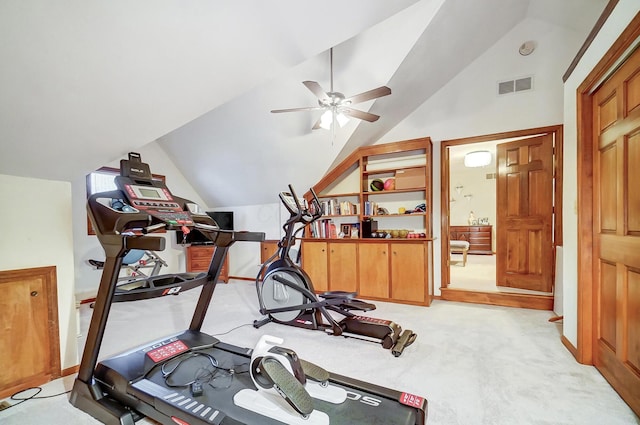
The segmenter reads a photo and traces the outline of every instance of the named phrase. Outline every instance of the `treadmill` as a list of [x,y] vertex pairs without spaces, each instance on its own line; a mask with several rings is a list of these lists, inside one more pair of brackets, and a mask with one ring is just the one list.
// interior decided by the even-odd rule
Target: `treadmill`
[[[201,330],[224,260],[231,245],[239,241],[258,242],[264,240],[264,233],[221,230],[209,215],[189,211],[190,201],[173,195],[162,181],[153,180],[149,165],[142,162],[140,154],[132,152],[120,162],[120,175],[115,178],[117,190],[94,194],[88,199],[87,210],[105,254],[106,258],[79,371],[70,395],[70,403],[105,424],[132,425],[141,418],[148,417],[164,425],[316,424],[307,417],[302,417],[284,403],[274,414],[258,412],[250,405],[237,403],[238,395],[259,391],[250,374],[253,349],[227,344]],[[173,295],[201,286],[201,290],[189,328],[183,332],[150,342],[99,362],[98,358],[112,303]],[[327,386],[346,393],[346,399],[338,403],[317,398],[312,399],[314,413],[319,410],[326,419],[322,423],[335,425],[374,424],[397,425],[425,425],[427,413],[427,401],[423,397],[378,386],[325,371],[328,377]],[[163,251],[166,239],[149,234],[162,230],[197,231],[212,241],[216,248],[207,272],[167,274],[143,279],[126,288],[118,288],[118,273],[124,256],[132,249]],[[121,199],[130,207],[119,211],[111,207],[111,199]]]

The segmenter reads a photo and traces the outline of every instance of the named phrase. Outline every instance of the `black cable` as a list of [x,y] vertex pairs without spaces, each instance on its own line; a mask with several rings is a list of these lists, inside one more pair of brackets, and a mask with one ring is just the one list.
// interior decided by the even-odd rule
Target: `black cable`
[[[10,399],[18,402],[14,404],[8,406],[1,410],[6,410],[12,407],[16,406],[29,400],[42,399],[57,397],[71,392],[71,390],[51,395],[43,396],[37,396],[43,389],[40,387],[31,387],[17,392],[10,396]],[[25,398],[18,397],[18,395],[22,393],[31,390],[37,390],[34,394]]]
[[213,334],[210,336],[219,336],[226,335],[232,332],[233,331],[246,326],[253,326],[252,322],[247,324],[245,324],[239,325],[227,331],[222,333]]

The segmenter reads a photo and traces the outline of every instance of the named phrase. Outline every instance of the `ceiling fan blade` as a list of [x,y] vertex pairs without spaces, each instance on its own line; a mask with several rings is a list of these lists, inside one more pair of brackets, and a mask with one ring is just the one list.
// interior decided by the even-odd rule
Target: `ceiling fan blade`
[[314,107],[305,107],[295,108],[285,109],[271,110],[272,113],[295,112],[300,111],[306,111],[319,110],[324,109],[324,108],[320,106],[316,106]]
[[339,110],[346,115],[363,120],[370,122],[377,121],[380,117],[380,116],[359,110],[354,109],[350,108],[343,107]]
[[386,96],[391,94],[391,88],[384,86],[382,86],[375,89],[370,90],[348,98],[346,98],[341,102],[344,104],[354,104],[381,97]]
[[313,93],[314,93],[319,100],[324,102],[329,101],[329,97],[328,95],[317,82],[313,81],[303,81],[303,84]]

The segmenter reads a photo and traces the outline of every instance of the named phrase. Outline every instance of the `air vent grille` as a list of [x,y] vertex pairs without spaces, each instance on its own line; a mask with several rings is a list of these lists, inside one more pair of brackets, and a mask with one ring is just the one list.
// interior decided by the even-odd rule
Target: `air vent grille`
[[530,76],[511,80],[501,81],[497,84],[498,95],[503,95],[518,92],[527,91],[533,89],[533,76]]

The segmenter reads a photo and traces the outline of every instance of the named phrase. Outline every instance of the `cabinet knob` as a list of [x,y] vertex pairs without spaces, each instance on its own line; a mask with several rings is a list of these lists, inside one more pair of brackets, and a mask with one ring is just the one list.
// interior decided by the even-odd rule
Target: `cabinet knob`
[[36,291],[33,291],[29,294],[33,297],[36,297],[40,294]]
[[386,251],[382,251],[382,254],[385,255],[386,255]]

